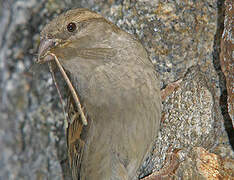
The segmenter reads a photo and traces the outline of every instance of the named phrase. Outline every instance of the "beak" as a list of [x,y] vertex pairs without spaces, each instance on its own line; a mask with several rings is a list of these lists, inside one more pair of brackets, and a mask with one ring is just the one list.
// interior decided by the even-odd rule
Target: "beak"
[[38,51],[38,56],[37,63],[43,63],[54,59],[53,56],[49,55],[49,52],[51,48],[55,47],[56,41],[53,39],[45,39],[47,38],[43,39],[40,42],[40,43]]

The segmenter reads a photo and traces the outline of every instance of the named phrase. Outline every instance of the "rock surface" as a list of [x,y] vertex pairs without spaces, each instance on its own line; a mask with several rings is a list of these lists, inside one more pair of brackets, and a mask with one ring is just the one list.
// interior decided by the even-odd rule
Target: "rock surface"
[[[181,79],[179,86],[165,97],[161,132],[155,142],[155,146],[151,155],[141,168],[142,177],[153,171],[157,171],[164,167],[165,159],[169,149],[181,149],[184,153],[183,162],[190,161],[197,164],[197,159],[189,159],[189,155],[195,147],[204,148],[223,158],[233,159],[233,152],[229,144],[233,144],[230,116],[228,116],[227,104],[225,100],[227,96],[226,81],[229,94],[229,107],[234,106],[230,99],[231,76],[227,76],[226,70],[231,70],[232,64],[224,64],[224,58],[221,64],[226,78],[222,74],[219,58],[221,37],[223,30],[223,9],[229,7],[228,0],[225,5],[220,0],[194,1],[190,0],[186,1],[140,0],[136,1],[124,0],[107,0],[103,1],[95,0],[80,1],[70,0],[63,1],[59,0],[24,0],[2,0],[0,4],[0,96],[1,100],[0,113],[0,180],[4,180],[61,179],[70,179],[66,158],[66,146],[63,110],[48,70],[37,66],[31,67],[35,60],[39,41],[39,32],[48,21],[58,14],[67,9],[77,7],[83,7],[91,9],[100,13],[123,29],[137,36],[146,48],[152,61],[162,80],[161,87],[162,89],[171,83]],[[223,35],[222,58],[226,57],[227,41],[229,37],[226,30]],[[178,168],[176,177],[186,177],[186,167],[181,164]],[[195,176],[202,177],[201,173],[197,170]],[[29,71],[36,71],[36,76]]]
[[221,55],[220,53],[221,67],[223,72],[226,78],[226,84],[228,96],[228,111],[231,117],[232,121],[232,127],[234,127],[234,70],[233,51],[233,20],[233,13],[234,15],[233,3],[231,0],[227,0],[225,3],[225,10],[224,29],[222,34],[221,43]]

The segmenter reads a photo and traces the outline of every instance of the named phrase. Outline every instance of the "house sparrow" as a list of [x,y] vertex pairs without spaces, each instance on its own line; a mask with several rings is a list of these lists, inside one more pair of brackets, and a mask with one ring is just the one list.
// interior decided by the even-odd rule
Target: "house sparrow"
[[80,99],[82,106],[87,118],[88,124],[84,125],[78,112],[72,96],[68,96],[67,110],[69,118],[67,133],[68,157],[73,179],[90,180],[132,180],[138,178],[138,169],[145,159],[152,147],[153,142],[156,137],[160,127],[161,109],[161,100],[159,82],[155,71],[153,65],[149,59],[146,51],[138,40],[132,35],[122,30],[98,14],[86,9],[73,9],[62,14],[54,19],[44,27],[41,33],[41,42],[39,48],[39,52],[38,61],[42,63],[48,61],[52,62],[54,58],[51,53],[55,55],[59,59],[61,64],[71,81]]

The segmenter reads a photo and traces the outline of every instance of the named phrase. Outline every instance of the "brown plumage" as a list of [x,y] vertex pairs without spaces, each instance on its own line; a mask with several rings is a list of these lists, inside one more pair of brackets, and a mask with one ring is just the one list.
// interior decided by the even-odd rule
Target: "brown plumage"
[[49,61],[54,58],[48,54],[52,53],[57,56],[68,75],[80,98],[85,113],[88,120],[88,125],[84,126],[81,121],[75,104],[71,95],[68,99],[67,109],[69,116],[69,123],[67,132],[68,155],[73,179],[90,180],[130,180],[137,179],[137,171],[148,153],[151,149],[153,141],[156,137],[160,127],[161,105],[159,83],[153,66],[149,59],[145,50],[136,38],[120,29],[100,15],[85,9],[73,9],[57,17],[44,27],[41,33],[41,44],[39,50],[39,61]]

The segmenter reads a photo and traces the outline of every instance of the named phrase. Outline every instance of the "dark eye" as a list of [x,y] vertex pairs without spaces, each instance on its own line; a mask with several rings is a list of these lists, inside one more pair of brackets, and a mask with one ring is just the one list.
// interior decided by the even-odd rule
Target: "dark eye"
[[70,32],[74,32],[76,29],[76,24],[72,22],[67,25],[67,30]]

